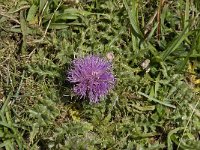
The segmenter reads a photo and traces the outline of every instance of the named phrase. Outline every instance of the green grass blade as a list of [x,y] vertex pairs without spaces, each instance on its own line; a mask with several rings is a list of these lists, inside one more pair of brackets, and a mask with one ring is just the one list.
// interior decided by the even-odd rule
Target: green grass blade
[[147,95],[147,94],[140,92],[138,92],[139,94],[149,99],[150,100],[154,101],[155,102],[163,105],[168,107],[175,108],[176,108],[176,106],[166,103],[152,97]]
[[[140,30],[138,23],[137,10],[137,4],[136,6],[137,1],[135,0],[133,0],[133,12],[131,11],[128,5],[126,0],[123,0],[123,2],[128,13],[129,18],[131,25],[133,29],[133,32],[134,36],[139,37],[141,39],[143,39],[143,35],[141,31]],[[134,14],[136,15],[133,15]]]
[[161,56],[162,60],[166,60],[169,55],[177,49],[180,45],[189,35],[193,33],[194,32],[187,32],[189,26],[188,26],[181,32],[180,36],[179,34],[177,38],[176,36],[173,41],[172,39],[173,42],[169,44],[166,48],[166,49],[162,54],[161,52]]
[[10,92],[7,97],[0,111],[2,115],[3,113],[4,115],[6,108],[7,107],[11,97],[12,97],[12,92]]
[[190,11],[189,8],[190,10],[190,1],[188,0],[186,0],[185,14],[184,23],[184,28],[186,28],[189,24],[189,17],[190,13],[189,15]]
[[8,123],[0,121],[0,125],[8,128],[12,130],[14,129],[8,124]]
[[39,9],[39,13],[41,14],[44,8],[47,1],[48,0],[40,0]]
[[0,148],[6,147],[4,148],[7,150],[15,150],[12,143],[12,140],[8,140],[4,141],[4,142],[0,144]]

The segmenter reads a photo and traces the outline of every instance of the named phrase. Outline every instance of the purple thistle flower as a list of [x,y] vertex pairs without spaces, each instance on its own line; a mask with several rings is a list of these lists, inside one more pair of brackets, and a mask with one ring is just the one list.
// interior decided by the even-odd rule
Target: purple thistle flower
[[100,98],[106,95],[109,91],[109,90],[113,88],[115,81],[114,75],[111,73],[112,67],[111,63],[104,59],[97,56],[91,55],[90,55],[83,58],[75,59],[72,63],[72,69],[69,71],[68,75],[68,79],[70,82],[75,84],[73,89],[75,93],[76,94],[82,97],[87,97],[91,100],[89,101],[95,103],[99,102]]

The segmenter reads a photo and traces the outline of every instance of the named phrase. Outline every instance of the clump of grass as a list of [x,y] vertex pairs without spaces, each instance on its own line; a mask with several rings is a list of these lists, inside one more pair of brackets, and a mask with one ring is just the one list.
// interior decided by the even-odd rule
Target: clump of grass
[[[144,1],[117,0],[99,1],[80,1],[76,3],[71,1],[49,0],[37,1],[23,0],[25,1],[4,1],[0,3],[0,107],[0,148],[11,149],[167,149],[199,149],[199,143],[199,83],[199,53],[200,49],[199,14],[199,4],[198,0],[191,2],[187,0],[169,1],[161,0],[157,2],[152,0]],[[66,75],[71,63],[75,58],[91,54],[98,54],[105,58],[108,53],[114,53],[113,66],[117,81],[116,86],[104,100],[97,104],[91,104],[87,101],[83,101],[72,92],[72,85],[67,82]]]

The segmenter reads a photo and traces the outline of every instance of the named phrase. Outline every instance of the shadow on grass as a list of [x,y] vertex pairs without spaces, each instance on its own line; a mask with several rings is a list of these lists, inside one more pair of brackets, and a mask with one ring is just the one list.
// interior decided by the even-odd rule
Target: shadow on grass
[[58,85],[58,90],[57,88],[60,98],[60,102],[64,104],[65,106],[68,105],[73,105],[73,107],[74,107],[78,110],[83,110],[83,102],[84,104],[86,103],[90,103],[85,99],[75,95],[73,92],[73,84],[71,83],[67,80],[67,76],[69,68],[69,65],[66,65],[60,72],[60,77],[56,79],[55,80],[55,84]]

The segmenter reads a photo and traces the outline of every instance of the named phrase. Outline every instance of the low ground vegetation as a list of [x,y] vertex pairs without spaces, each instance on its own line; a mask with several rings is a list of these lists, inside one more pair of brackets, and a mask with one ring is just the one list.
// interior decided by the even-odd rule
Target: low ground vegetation
[[[88,0],[84,1],[60,0],[0,0],[0,124],[0,147],[7,150],[20,149],[86,149],[90,150],[109,149],[200,149],[200,111],[199,97],[200,49],[200,4],[199,0],[162,0],[158,1],[152,0]],[[87,98],[81,99],[72,92],[73,85],[67,81],[66,75],[74,58],[87,56],[92,54],[111,59],[116,80],[115,86],[106,97],[96,104],[90,103]]]

